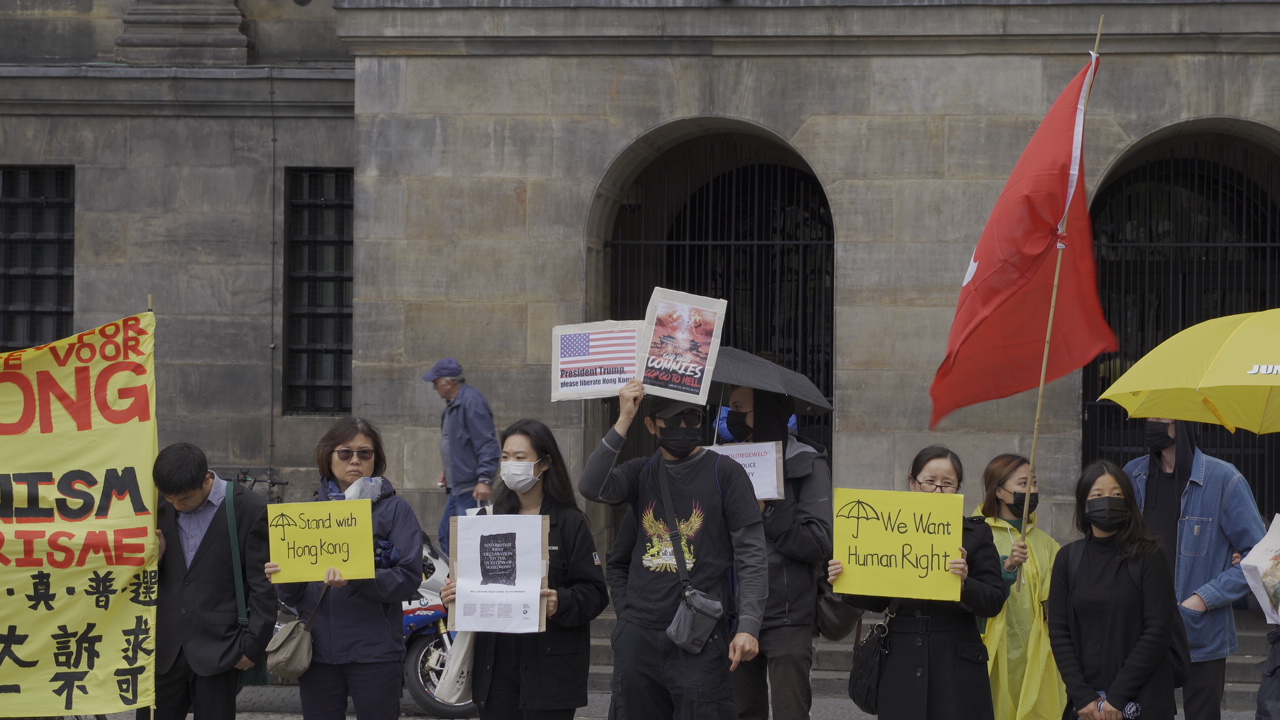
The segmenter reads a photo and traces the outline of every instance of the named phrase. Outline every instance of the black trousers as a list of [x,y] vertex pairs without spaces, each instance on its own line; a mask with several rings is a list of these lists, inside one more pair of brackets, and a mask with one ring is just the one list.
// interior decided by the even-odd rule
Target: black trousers
[[342,720],[346,719],[347,697],[351,697],[358,720],[398,720],[400,713],[400,702],[403,686],[403,662],[386,662],[334,664],[312,663],[308,670],[298,678],[301,707],[305,720]]
[[699,654],[690,654],[676,647],[661,629],[645,628],[619,619],[613,636],[614,670],[611,685],[612,695],[609,714],[610,720],[737,720],[737,709],[729,677],[728,640],[722,626],[714,632]]
[[768,720],[771,709],[774,720],[809,720],[812,699],[810,673],[813,657],[813,631],[811,625],[773,627],[762,630],[759,639],[760,652],[754,659],[741,663],[731,674],[740,720]]
[[237,683],[240,671],[232,670],[212,676],[198,676],[190,667],[184,652],[180,650],[170,670],[156,677],[156,708],[154,713],[148,708],[141,708],[135,712],[136,720],[150,720],[154,716],[155,720],[184,720],[189,712],[194,712],[195,720],[234,720],[236,712]]
[[1226,658],[1190,663],[1188,677],[1183,689],[1184,715],[1187,720],[1220,720],[1224,690]]
[[479,720],[573,720],[576,709],[541,709],[520,707],[521,683],[520,671],[521,635],[498,634],[496,639],[492,675],[487,700],[479,712]]

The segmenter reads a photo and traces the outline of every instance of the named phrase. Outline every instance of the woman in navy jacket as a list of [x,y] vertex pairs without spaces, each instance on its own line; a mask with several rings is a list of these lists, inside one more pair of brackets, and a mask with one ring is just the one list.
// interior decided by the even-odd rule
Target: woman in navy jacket
[[[346,717],[347,697],[353,700],[358,720],[398,720],[405,654],[401,603],[414,597],[422,578],[422,530],[408,502],[396,495],[393,485],[380,475],[385,471],[385,455],[378,430],[366,420],[349,416],[335,423],[320,441],[314,454],[322,479],[314,501],[323,502],[359,499],[371,499],[375,556],[375,578],[346,580],[337,569],[330,567],[324,581],[278,584],[276,593],[285,604],[295,607],[302,618],[308,618],[313,641],[311,668],[298,679],[303,716],[308,720],[338,720]],[[269,561],[264,568],[268,576],[280,571],[277,564]]]
[[[494,488],[493,513],[550,516],[549,554],[546,631],[534,634],[478,633],[476,640],[471,689],[482,720],[572,720],[575,709],[586,705],[590,642],[590,622],[607,606],[608,598],[600,562],[585,515],[578,509],[565,463],[551,430],[537,420],[525,419],[512,424],[502,435],[501,483]],[[441,590],[444,603],[453,603],[456,583],[450,582]]]

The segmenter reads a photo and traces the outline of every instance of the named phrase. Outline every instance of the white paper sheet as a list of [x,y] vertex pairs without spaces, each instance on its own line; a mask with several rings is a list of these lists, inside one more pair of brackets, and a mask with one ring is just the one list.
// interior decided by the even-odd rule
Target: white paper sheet
[[545,629],[544,608],[540,594],[546,583],[548,518],[540,515],[479,515],[454,518],[451,546],[454,555],[453,570],[458,583],[455,602],[449,613],[450,629],[488,632],[531,633]]
[[737,461],[743,466],[752,482],[757,500],[774,500],[783,498],[782,444],[779,440],[774,442],[721,444],[705,446],[711,450]]

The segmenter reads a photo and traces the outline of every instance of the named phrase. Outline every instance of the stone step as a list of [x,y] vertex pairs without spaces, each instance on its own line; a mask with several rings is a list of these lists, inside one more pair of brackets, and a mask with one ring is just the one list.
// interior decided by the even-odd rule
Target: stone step
[[1256,708],[1256,700],[1259,687],[1257,683],[1237,683],[1227,682],[1224,689],[1223,708],[1230,710],[1252,711]]
[[1266,659],[1265,655],[1257,656],[1251,655],[1237,654],[1227,658],[1225,677],[1227,683],[1251,683],[1256,685],[1260,680],[1260,673],[1256,664]]

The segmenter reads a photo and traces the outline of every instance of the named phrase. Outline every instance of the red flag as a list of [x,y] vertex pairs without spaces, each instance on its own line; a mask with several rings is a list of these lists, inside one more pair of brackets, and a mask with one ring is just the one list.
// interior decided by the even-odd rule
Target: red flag
[[1098,56],[1091,53],[1091,61],[1059,96],[1023,152],[993,210],[972,257],[962,287],[944,361],[939,368],[930,392],[934,409],[930,427],[956,409],[1038,387],[1059,242],[1065,246],[1046,376],[1047,383],[1083,366],[1101,353],[1118,349],[1117,339],[1105,320],[1098,295],[1092,233],[1085,194],[1083,148],[1085,106],[1098,64]]

